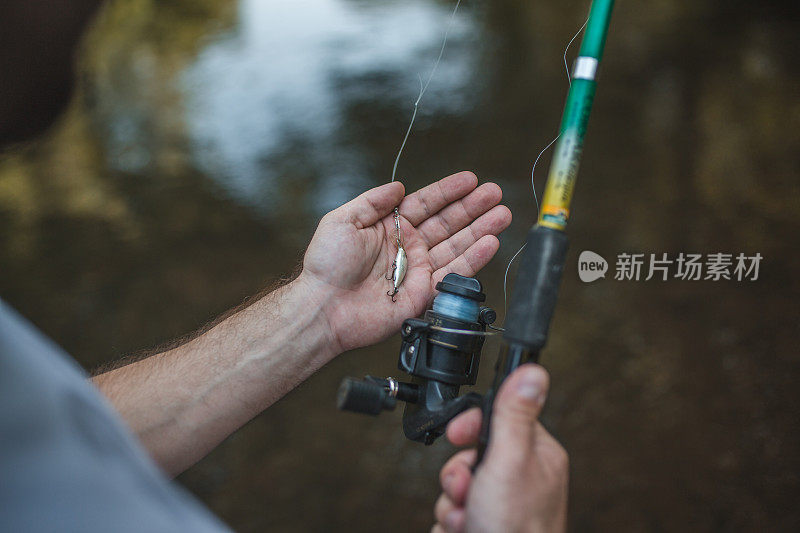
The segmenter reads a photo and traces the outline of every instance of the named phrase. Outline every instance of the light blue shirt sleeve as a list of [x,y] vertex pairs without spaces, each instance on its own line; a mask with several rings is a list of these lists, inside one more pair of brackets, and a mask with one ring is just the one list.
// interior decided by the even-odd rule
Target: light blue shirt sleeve
[[67,355],[0,299],[0,531],[29,532],[189,532],[198,533],[228,531],[226,527],[182,488],[164,476],[102,395],[91,385],[85,372]]

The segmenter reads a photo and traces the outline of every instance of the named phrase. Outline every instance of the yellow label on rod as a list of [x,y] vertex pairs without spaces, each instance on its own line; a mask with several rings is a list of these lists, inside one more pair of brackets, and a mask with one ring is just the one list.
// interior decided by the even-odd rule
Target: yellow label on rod
[[575,183],[577,176],[582,146],[580,135],[574,130],[564,132],[557,143],[553,161],[551,165],[538,221],[540,225],[559,230],[565,229],[569,215],[569,210]]

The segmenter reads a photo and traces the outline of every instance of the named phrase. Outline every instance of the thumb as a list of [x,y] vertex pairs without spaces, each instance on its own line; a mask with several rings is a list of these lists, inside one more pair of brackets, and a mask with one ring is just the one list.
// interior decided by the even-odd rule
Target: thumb
[[487,452],[487,463],[506,471],[513,471],[525,464],[533,447],[537,420],[544,404],[549,387],[549,376],[541,366],[526,363],[513,372],[504,382],[499,391],[494,403],[492,415],[490,440]]
[[402,183],[395,181],[371,189],[363,193],[353,200],[345,204],[336,211],[341,213],[345,220],[356,225],[359,229],[371,226],[390,213],[392,209],[398,206],[404,197],[405,191]]

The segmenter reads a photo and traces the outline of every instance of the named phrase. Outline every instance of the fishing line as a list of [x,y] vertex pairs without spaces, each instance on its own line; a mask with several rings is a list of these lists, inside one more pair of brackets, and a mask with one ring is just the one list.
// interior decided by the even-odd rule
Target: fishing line
[[485,331],[469,330],[449,328],[437,326],[431,326],[430,329],[436,331],[455,334],[474,336],[485,336],[485,337],[497,335],[499,333]]
[[[541,157],[560,137],[560,131],[559,134],[539,152],[533,164],[531,172],[531,184],[536,207],[537,218],[540,210],[539,202],[535,187],[535,169]],[[571,87],[572,78],[569,69],[567,58],[568,51],[572,44],[585,28],[589,20],[588,16],[587,18],[578,30],[569,41],[565,48],[563,55],[563,61],[569,86]],[[508,263],[505,271],[503,284],[504,304],[504,321],[507,314],[507,286],[508,276],[511,266],[514,261],[525,248],[527,244],[523,244],[519,250],[514,254]],[[495,329],[502,330],[502,328],[492,328]]]
[[451,31],[461,0],[457,0],[445,30],[441,47],[437,58],[430,72],[426,82],[422,84],[422,79],[420,76],[420,92],[414,104],[412,116],[394,163],[390,182],[394,182],[396,178],[396,171],[403,151],[413,127],[421,101],[438,68],[444,53],[450,31]]

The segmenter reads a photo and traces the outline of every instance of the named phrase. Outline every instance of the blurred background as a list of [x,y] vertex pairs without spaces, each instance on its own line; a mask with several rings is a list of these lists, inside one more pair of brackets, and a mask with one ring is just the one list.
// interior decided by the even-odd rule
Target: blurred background
[[[550,343],[543,358],[554,382],[544,421],[572,455],[570,525],[575,531],[797,531],[800,526],[800,374],[798,296],[800,209],[800,18],[794,1],[657,0],[616,4],[569,227],[572,245]],[[366,189],[387,181],[423,76],[432,68],[454,3],[434,0],[117,0],[106,3],[85,33],[76,60],[76,87],[67,110],[44,135],[5,151],[0,160],[0,295],[90,369],[189,332],[295,267],[321,215]],[[341,377],[396,374],[397,337],[376,346],[343,355],[228,440],[178,480],[238,531],[423,531],[431,527],[438,469],[454,450],[442,441],[429,448],[403,439],[399,411],[374,419],[336,412],[334,398]],[[427,93],[398,172],[409,191],[464,168],[501,185],[515,218],[494,261],[480,275],[491,304],[502,311],[502,272],[536,216],[530,185],[530,165],[556,133],[568,84],[561,53],[586,17],[588,0],[464,0],[455,20],[443,61]],[[577,255],[587,248],[613,261],[618,253],[762,253],[761,273],[755,282],[613,281],[583,284],[577,278]],[[498,346],[488,342],[478,389],[488,386]],[[50,102],[50,86],[31,86],[29,99]],[[67,20],[75,13],[60,1],[53,20]],[[536,171],[541,187],[549,161],[549,152]],[[31,58],[30,68],[56,68]]]

